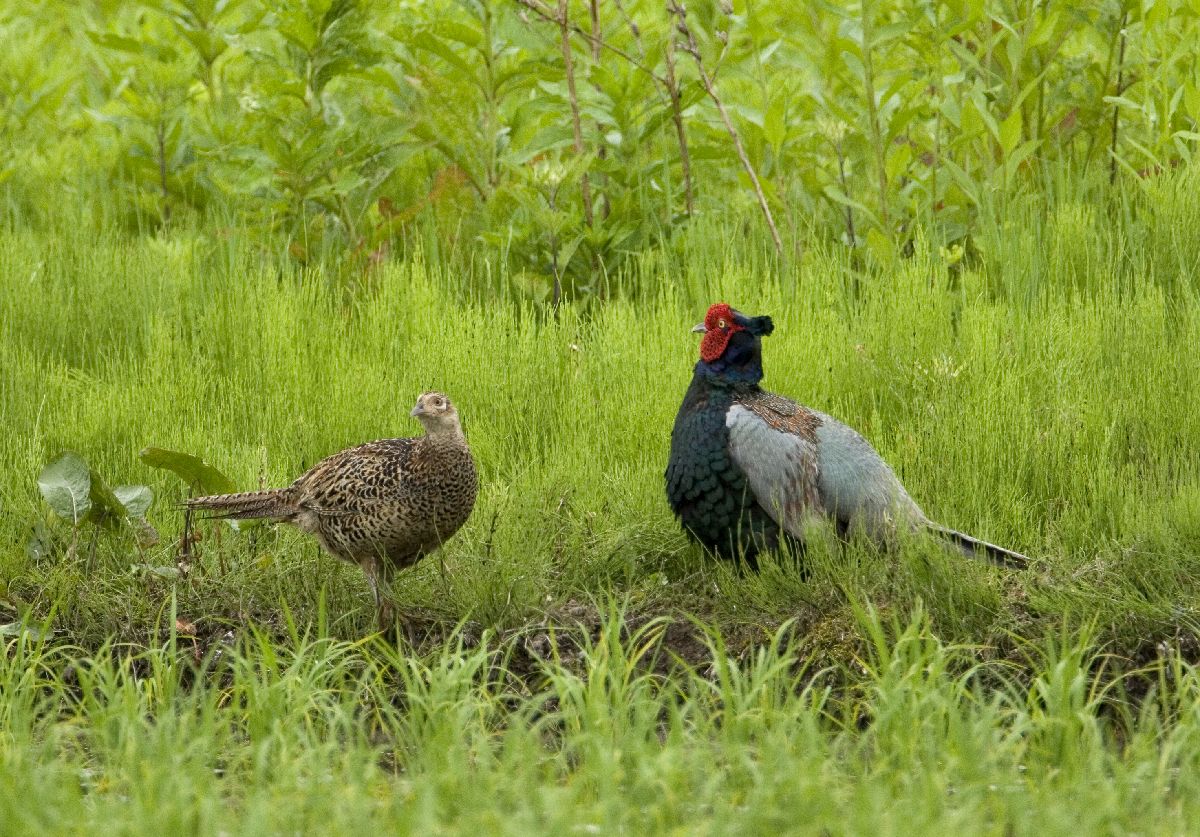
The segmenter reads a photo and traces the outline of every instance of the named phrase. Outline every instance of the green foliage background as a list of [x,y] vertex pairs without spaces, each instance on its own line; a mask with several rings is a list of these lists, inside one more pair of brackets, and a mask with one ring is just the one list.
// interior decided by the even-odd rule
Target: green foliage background
[[[1196,830],[1200,555],[1200,307],[1197,2],[694,3],[683,13],[654,3],[245,2],[0,4],[0,589],[0,832],[175,831],[796,832],[1188,833]],[[937,520],[1031,554],[1030,570],[1005,574],[916,539],[890,554],[814,536],[803,576],[786,556],[743,574],[690,546],[666,507],[661,488],[670,424],[696,356],[690,326],[720,297],[779,325],[765,346],[767,386],[860,428]],[[183,549],[183,481],[138,457],[148,445],[197,454],[242,488],[284,484],[321,456],[368,439],[417,432],[406,412],[422,389],[446,389],[462,412],[483,479],[476,513],[442,552],[401,575],[393,594],[419,639],[414,646],[373,635],[364,579],[289,528],[205,523]],[[777,249],[750,173],[778,230]]]
[[0,179],[7,179],[8,216],[43,224],[65,203],[81,202],[86,222],[144,231],[197,221],[219,235],[247,231],[261,247],[304,264],[332,260],[351,285],[389,253],[420,253],[470,270],[482,260],[513,270],[515,287],[536,299],[549,295],[556,276],[568,295],[604,294],[633,257],[681,240],[697,215],[761,222],[746,168],[699,75],[710,77],[792,257],[813,240],[839,242],[883,263],[910,250],[918,226],[935,245],[973,247],[1018,202],[1052,205],[1063,198],[1103,206],[1107,185],[1118,177],[1139,180],[1188,162],[1195,155],[1200,99],[1195,50],[1200,9],[1194,0],[1073,4],[1029,2],[696,3],[682,16],[655,2],[606,3],[479,0],[383,3],[372,0],[288,0],[278,2],[159,1],[9,4],[0,10],[0,37],[17,47],[0,55]]

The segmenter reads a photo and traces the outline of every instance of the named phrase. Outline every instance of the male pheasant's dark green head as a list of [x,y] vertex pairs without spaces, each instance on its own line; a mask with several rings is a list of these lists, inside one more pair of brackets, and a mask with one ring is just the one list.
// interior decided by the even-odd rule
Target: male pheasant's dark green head
[[769,316],[748,317],[722,302],[712,305],[708,310],[704,322],[694,327],[693,331],[705,333],[700,348],[700,360],[695,368],[697,374],[731,383],[758,383],[763,376],[761,360],[761,337],[773,333],[773,323]]

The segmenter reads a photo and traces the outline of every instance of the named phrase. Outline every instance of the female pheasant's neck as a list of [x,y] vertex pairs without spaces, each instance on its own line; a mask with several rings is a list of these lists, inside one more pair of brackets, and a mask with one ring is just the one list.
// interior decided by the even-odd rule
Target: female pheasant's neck
[[465,444],[465,437],[459,424],[449,425],[450,426],[440,425],[426,428],[425,440],[428,445],[439,446],[453,446]]

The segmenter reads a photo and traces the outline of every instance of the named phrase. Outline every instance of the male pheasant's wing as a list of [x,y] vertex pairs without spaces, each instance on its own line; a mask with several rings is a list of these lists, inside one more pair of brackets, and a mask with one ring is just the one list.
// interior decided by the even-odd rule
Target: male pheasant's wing
[[819,490],[820,468],[815,434],[820,421],[814,413],[786,399],[766,393],[759,392],[741,398],[731,406],[726,414],[731,459],[745,474],[755,499],[771,518],[793,537],[802,538],[804,521],[811,516],[824,514]]
[[296,503],[302,507],[321,515],[347,515],[365,512],[381,503],[394,503],[407,492],[406,477],[418,440],[413,438],[379,440],[342,451],[323,459],[298,478],[289,489]]

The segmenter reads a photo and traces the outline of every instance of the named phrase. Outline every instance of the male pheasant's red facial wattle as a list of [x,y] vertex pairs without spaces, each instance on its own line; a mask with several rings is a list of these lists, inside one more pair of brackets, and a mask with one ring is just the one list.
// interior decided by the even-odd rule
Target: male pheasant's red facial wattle
[[726,303],[716,303],[709,308],[704,321],[705,329],[705,334],[701,342],[700,353],[701,359],[707,363],[713,362],[720,358],[726,349],[729,341],[733,334],[745,329],[733,321],[733,309]]

